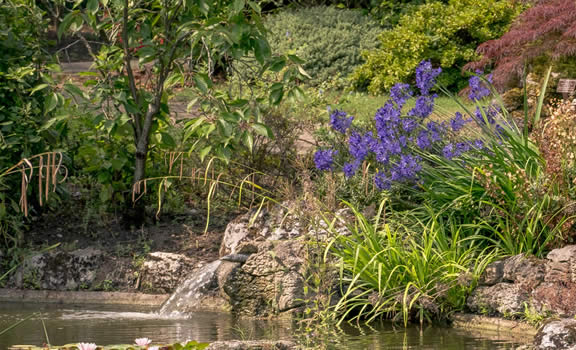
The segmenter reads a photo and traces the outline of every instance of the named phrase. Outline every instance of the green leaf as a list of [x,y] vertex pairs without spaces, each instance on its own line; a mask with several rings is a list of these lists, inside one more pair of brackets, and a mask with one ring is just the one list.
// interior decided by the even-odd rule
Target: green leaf
[[58,27],[57,35],[59,39],[63,36],[61,35],[68,30],[70,26],[76,18],[78,16],[79,12],[78,11],[74,11],[69,13],[64,17],[62,21]]
[[209,154],[212,149],[212,146],[208,146],[204,148],[199,152],[200,161],[204,161],[205,157]]
[[259,63],[263,64],[270,58],[271,54],[271,50],[267,40],[266,40],[262,38],[257,38],[254,43],[254,50],[255,56]]
[[276,83],[271,86],[270,91],[269,100],[270,104],[274,105],[278,105],[281,101],[284,94],[284,85],[281,83]]
[[36,92],[46,88],[49,87],[49,84],[39,84],[30,90],[30,95],[34,94]]
[[58,97],[56,93],[53,93],[47,97],[45,104],[45,114],[47,114],[56,108],[58,104]]
[[74,84],[66,83],[64,86],[65,90],[71,94],[74,95],[84,98],[86,98],[84,91],[81,90],[78,86]]
[[208,76],[207,74],[200,73],[196,73],[193,78],[196,86],[198,89],[204,93],[207,93],[208,91],[212,86],[212,82]]
[[254,131],[259,134],[266,137],[273,138],[273,134],[269,127],[261,123],[255,123],[250,126],[254,129]]
[[239,13],[244,9],[245,5],[245,1],[243,0],[234,0],[232,8],[233,10],[233,14],[235,15]]
[[253,146],[253,137],[251,133],[246,131],[245,131],[242,136],[242,141],[244,145],[248,148],[250,152],[252,152]]
[[284,57],[278,57],[272,62],[269,69],[274,72],[278,72],[282,70],[286,65],[286,58]]
[[312,77],[305,71],[301,65],[298,65],[298,70],[301,75],[309,79],[312,79]]
[[261,8],[259,4],[257,2],[253,1],[248,1],[249,6],[251,7],[253,11],[255,11],[259,16],[261,13]]
[[88,0],[87,4],[86,5],[86,10],[93,15],[97,13],[99,9],[99,1],[97,0]]
[[172,136],[168,133],[162,132],[161,134],[160,132],[162,144],[167,147],[170,148],[176,148],[176,143]]

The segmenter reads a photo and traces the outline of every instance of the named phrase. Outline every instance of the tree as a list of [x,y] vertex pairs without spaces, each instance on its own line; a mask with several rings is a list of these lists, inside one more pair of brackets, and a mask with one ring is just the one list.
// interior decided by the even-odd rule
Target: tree
[[478,47],[477,52],[482,55],[481,59],[466,65],[464,69],[480,69],[490,65],[494,66],[493,76],[495,84],[502,86],[506,85],[512,80],[522,76],[525,65],[532,63],[541,58],[548,60],[558,61],[576,56],[576,2],[572,0],[544,0],[522,13],[511,27],[509,31],[499,38],[485,42]]
[[[106,38],[99,52],[92,52],[96,73],[87,73],[95,78],[87,83],[92,89],[90,96],[92,102],[98,104],[103,118],[110,124],[107,130],[114,130],[129,125],[132,129],[135,159],[132,183],[136,184],[145,178],[151,134],[157,134],[162,143],[175,144],[170,136],[162,130],[169,122],[168,92],[171,87],[184,84],[191,77],[200,100],[197,104],[214,106],[218,112],[206,116],[189,128],[188,135],[192,134],[209,121],[204,134],[210,134],[219,127],[229,128],[225,146],[204,148],[200,156],[204,156],[211,150],[220,150],[220,155],[227,155],[226,150],[238,136],[251,146],[249,129],[269,134],[268,130],[255,122],[237,118],[234,109],[246,105],[229,96],[213,94],[212,74],[216,64],[224,65],[250,53],[254,54],[262,69],[282,69],[286,64],[286,60],[273,58],[260,19],[260,7],[255,1],[235,0],[212,1],[205,0],[89,0],[83,9],[79,0],[73,10],[64,17],[59,28],[59,35],[68,30],[76,34],[91,50],[80,29],[87,24],[95,33],[105,32]],[[271,88],[270,95],[276,103],[278,92],[283,90],[283,83]],[[243,124],[236,129],[230,120]]]

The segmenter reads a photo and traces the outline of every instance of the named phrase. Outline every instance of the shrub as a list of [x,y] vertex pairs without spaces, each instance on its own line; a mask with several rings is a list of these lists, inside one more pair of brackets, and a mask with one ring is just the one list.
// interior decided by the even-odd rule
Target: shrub
[[396,28],[382,32],[377,39],[381,44],[379,48],[362,52],[366,63],[354,72],[352,78],[356,88],[366,88],[373,93],[380,93],[389,88],[396,82],[408,82],[413,76],[413,71],[422,59],[429,58],[435,63],[445,68],[438,80],[450,89],[461,88],[464,81],[460,75],[460,68],[467,62],[477,58],[475,51],[478,44],[498,37],[503,34],[520,9],[507,0],[464,0],[460,1],[452,1],[447,4],[435,2],[420,6],[417,11],[402,17]]
[[378,24],[360,11],[320,6],[316,7],[284,11],[270,16],[265,20],[265,25],[269,31],[269,41],[273,52],[296,54],[305,61],[304,68],[312,78],[308,83],[315,85],[334,80],[339,77],[345,77],[354,70],[354,68],[363,62],[359,52],[376,48],[377,44],[372,38],[379,32]]
[[504,35],[497,39],[488,41],[478,47],[478,53],[482,55],[482,59],[468,65],[467,68],[474,69],[480,68],[491,64],[495,67],[494,71],[495,83],[499,85],[505,85],[515,78],[520,79],[526,63],[536,63],[544,57],[547,62],[551,59],[557,61],[564,65],[569,61],[567,69],[573,70],[576,47],[576,2],[569,0],[548,0],[540,2],[533,7],[525,11]]

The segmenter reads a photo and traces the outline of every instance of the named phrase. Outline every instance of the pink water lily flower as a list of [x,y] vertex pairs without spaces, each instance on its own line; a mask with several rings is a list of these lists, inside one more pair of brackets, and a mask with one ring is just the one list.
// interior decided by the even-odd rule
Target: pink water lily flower
[[143,347],[144,347],[148,346],[151,342],[151,339],[147,338],[136,338],[135,341],[136,345]]
[[159,350],[159,346],[151,346],[147,348],[149,349],[147,350]]
[[79,350],[95,350],[97,349],[97,345],[93,343],[78,343],[77,347],[78,347]]

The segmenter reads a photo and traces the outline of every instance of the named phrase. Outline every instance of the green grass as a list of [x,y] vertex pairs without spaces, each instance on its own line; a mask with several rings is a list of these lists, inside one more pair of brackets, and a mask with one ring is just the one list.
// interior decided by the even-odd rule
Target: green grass
[[[364,122],[372,120],[376,111],[386,103],[389,97],[386,95],[380,95],[376,96],[362,93],[355,93],[345,94],[332,92],[328,94],[328,102],[332,101],[331,107],[346,111],[349,115],[353,115],[359,121]],[[445,96],[441,96],[436,99],[436,105],[431,120],[442,121],[452,117],[458,111],[463,112],[459,103],[450,97]],[[404,108],[405,113],[414,106],[415,98],[409,100]],[[466,101],[460,101],[461,104],[474,106]]]

